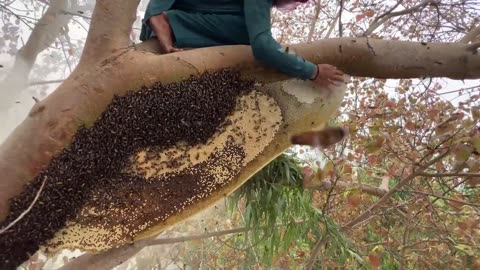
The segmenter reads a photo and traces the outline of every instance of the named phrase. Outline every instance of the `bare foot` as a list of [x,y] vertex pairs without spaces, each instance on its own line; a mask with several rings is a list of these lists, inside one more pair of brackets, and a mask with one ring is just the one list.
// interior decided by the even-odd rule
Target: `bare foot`
[[182,51],[182,49],[177,48],[173,46],[173,39],[174,41],[173,33],[166,14],[162,14],[154,16],[149,20],[152,27],[156,34],[160,47],[160,53],[165,54]]
[[178,52],[183,51],[183,49],[181,49],[171,46],[167,46],[169,47],[162,46],[163,45],[160,41],[160,47],[161,47],[160,50],[161,54],[166,54]]

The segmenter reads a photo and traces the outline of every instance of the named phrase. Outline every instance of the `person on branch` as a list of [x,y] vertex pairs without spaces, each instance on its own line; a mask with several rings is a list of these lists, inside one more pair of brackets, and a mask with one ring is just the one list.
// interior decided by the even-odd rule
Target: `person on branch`
[[310,0],[150,0],[146,10],[141,29],[140,40],[144,41],[155,37],[160,43],[161,53],[165,54],[180,51],[184,48],[195,48],[228,45],[250,45],[255,59],[292,77],[304,80],[309,79],[322,86],[337,85],[343,82],[343,72],[331,65],[325,64],[314,64],[286,51],[272,36],[270,20],[271,7],[275,6],[280,9],[292,10],[300,3],[304,3]]

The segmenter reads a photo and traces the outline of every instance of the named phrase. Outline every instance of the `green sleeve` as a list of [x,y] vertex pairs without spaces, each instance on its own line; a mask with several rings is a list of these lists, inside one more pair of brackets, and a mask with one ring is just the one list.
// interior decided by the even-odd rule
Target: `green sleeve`
[[296,55],[287,53],[273,37],[271,31],[270,18],[271,0],[244,0],[244,7],[245,19],[250,42],[254,55],[257,60],[266,64],[290,76],[306,80],[312,77],[316,69],[316,65],[303,59]]

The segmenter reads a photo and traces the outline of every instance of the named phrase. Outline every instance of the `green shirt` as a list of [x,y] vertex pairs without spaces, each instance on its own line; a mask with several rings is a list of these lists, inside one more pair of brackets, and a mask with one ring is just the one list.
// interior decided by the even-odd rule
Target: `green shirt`
[[[164,12],[171,9],[180,9],[186,11],[222,14],[234,14],[242,17],[246,27],[242,27],[247,33],[244,34],[252,49],[254,55],[257,60],[290,76],[306,80],[310,78],[316,70],[316,65],[303,59],[296,55],[287,53],[276,40],[272,36],[270,21],[270,13],[272,5],[272,0],[170,0],[151,0],[148,4],[143,22],[140,38],[143,41],[151,37],[152,31],[147,22],[150,17]],[[222,31],[235,35],[239,35],[238,27],[229,31]],[[214,25],[217,27],[231,28],[236,26],[228,25]]]

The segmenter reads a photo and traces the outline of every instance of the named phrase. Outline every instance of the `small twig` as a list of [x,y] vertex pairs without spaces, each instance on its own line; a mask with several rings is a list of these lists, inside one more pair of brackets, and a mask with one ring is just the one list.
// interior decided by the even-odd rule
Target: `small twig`
[[413,172],[408,176],[400,181],[397,185],[388,192],[374,204],[369,207],[368,209],[348,223],[342,226],[342,230],[350,229],[362,222],[370,216],[372,215],[375,210],[376,210],[393,196],[397,192],[404,186],[416,177],[423,173],[427,169],[432,165],[436,163],[446,157],[451,152],[446,150],[446,152],[436,157],[426,164],[422,166]]
[[459,42],[466,43],[468,43],[474,41],[476,37],[480,35],[480,25],[478,25],[470,30],[466,35],[459,40]]
[[427,177],[480,177],[480,173],[439,173],[435,174],[429,173],[422,173],[418,175],[420,176]]
[[311,21],[310,26],[310,27],[307,38],[307,42],[311,42],[315,31],[316,24],[318,20],[319,15],[321,10],[321,0],[316,1],[315,14]]
[[58,79],[60,80],[56,80],[40,81],[35,81],[29,82],[29,86],[40,85],[50,84],[61,83],[65,80],[63,79]]
[[27,209],[16,219],[11,223],[4,228],[0,230],[0,234],[2,234],[12,227],[17,223],[31,210],[38,199],[46,182],[47,178],[48,177],[45,177],[34,199]]
[[472,43],[468,45],[466,49],[468,49],[466,50],[475,54],[476,52],[480,47],[480,42],[475,42],[477,43]]
[[[445,196],[454,189],[459,186],[463,184],[469,178],[465,178],[465,179],[457,183],[453,186],[452,187],[448,187],[448,190],[444,192],[443,192],[442,196]],[[412,219],[412,220],[416,220],[416,217],[420,215],[425,209],[425,208],[420,209],[422,210],[417,211],[417,212]],[[437,197],[435,199],[431,201],[431,204],[435,203],[437,201],[441,199]]]
[[407,191],[407,192],[424,195],[426,196],[430,196],[435,197],[439,199],[455,202],[459,203],[476,207],[480,207],[480,204],[477,204],[464,201],[450,198],[446,198],[446,197],[440,195],[436,195],[431,193],[422,192],[418,191]]
[[38,103],[41,101],[39,99],[33,96],[32,95],[32,99],[36,102],[34,103]]
[[309,185],[305,186],[305,189],[314,190],[329,190],[329,192],[332,188],[337,189],[346,189],[359,190],[368,194],[371,195],[378,197],[382,197],[389,190],[382,189],[368,184],[356,183],[350,183],[346,181],[340,181],[340,180],[335,183],[327,180],[323,180],[320,184],[316,185]]
[[79,12],[72,12],[65,10],[61,10],[62,13],[66,15],[77,16],[83,18],[87,20],[91,20],[91,18]]
[[342,12],[344,7],[344,3],[343,0],[340,0],[340,4],[339,17],[338,28],[339,26],[339,37],[342,37],[343,35],[343,31],[342,16]]
[[436,4],[438,0],[423,0],[423,1],[416,5],[410,8],[395,12],[392,11],[403,1],[397,2],[397,3],[393,8],[389,10],[385,13],[376,18],[366,31],[363,34],[364,38],[370,35],[379,27],[385,23],[385,22],[394,17],[397,17],[415,12],[422,9],[429,4]]
[[312,251],[311,256],[308,263],[306,267],[307,270],[312,270],[314,265],[321,250],[321,247],[325,244],[328,239],[329,234],[325,234],[323,238],[317,243]]

